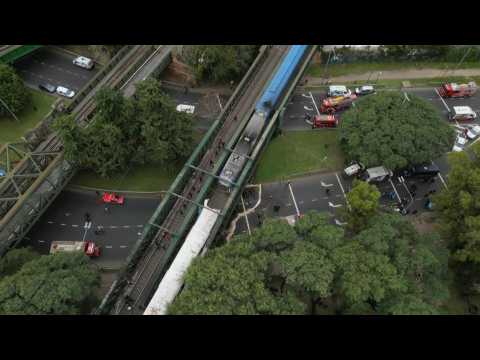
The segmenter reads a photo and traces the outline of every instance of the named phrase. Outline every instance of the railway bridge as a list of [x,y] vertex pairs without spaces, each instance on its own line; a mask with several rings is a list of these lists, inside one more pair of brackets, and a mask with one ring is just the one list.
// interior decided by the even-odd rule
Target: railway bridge
[[10,64],[21,58],[26,55],[42,47],[42,45],[0,45],[0,63]]
[[257,143],[232,191],[228,192],[218,185],[216,174],[221,170],[248,121],[257,103],[288,51],[290,47],[285,45],[263,45],[259,54],[219,116],[184,166],[145,228],[141,238],[130,256],[126,267],[112,286],[96,313],[101,314],[142,314],[177,253],[190,229],[195,222],[206,198],[210,199],[216,209],[220,209],[220,215],[211,231],[203,252],[207,249],[227,225],[246,184],[252,175],[261,153],[265,148],[277,128],[288,100],[316,50],[316,46],[308,46],[307,51],[282,97],[280,104],[261,135]]
[[64,113],[73,114],[79,126],[87,126],[94,119],[95,109],[94,95],[103,87],[121,90],[125,96],[132,96],[134,92],[134,84],[157,72],[161,72],[171,62],[172,45],[126,45],[116,55],[76,96],[68,106],[55,108],[35,129],[25,136],[22,142],[5,144],[0,147],[0,166],[7,174],[0,178],[0,257],[10,249],[18,245],[31,228],[75,174],[76,168],[65,160],[63,154],[63,145],[57,135],[50,127],[55,118]]

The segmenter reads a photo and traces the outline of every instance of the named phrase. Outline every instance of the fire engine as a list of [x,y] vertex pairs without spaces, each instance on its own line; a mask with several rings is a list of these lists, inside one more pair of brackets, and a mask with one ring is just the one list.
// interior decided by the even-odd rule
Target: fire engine
[[94,242],[88,241],[54,241],[51,243],[50,254],[54,254],[58,252],[66,252],[83,251],[87,256],[92,257],[98,257],[100,254],[100,249]]
[[444,84],[439,88],[437,90],[440,96],[444,98],[461,98],[473,96],[477,92],[477,87],[476,83],[472,81],[467,84],[460,84],[452,83]]
[[328,98],[324,99],[320,108],[320,112],[326,114],[324,113],[330,114],[343,109],[350,107],[353,102],[353,101],[357,99],[357,95],[352,94],[348,96],[343,96]]
[[338,125],[338,118],[334,115],[330,114],[328,115],[318,115],[314,117],[312,124],[312,129],[318,128],[329,127],[337,127]]

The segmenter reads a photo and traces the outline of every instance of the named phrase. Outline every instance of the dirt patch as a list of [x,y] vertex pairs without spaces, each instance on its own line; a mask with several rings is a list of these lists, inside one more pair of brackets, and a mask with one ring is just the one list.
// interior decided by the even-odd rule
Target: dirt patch
[[171,63],[163,73],[162,72],[161,80],[172,82],[186,86],[190,87],[195,85],[195,81],[194,76],[189,66],[183,63],[174,57]]

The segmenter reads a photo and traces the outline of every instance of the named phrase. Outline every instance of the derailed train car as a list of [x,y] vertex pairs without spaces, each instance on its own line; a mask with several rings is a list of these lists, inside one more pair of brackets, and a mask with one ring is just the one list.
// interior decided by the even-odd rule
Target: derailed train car
[[307,45],[294,45],[288,52],[275,75],[270,82],[266,90],[257,104],[253,113],[243,133],[224,167],[221,172],[219,183],[226,188],[231,188],[239,176],[255,144],[265,125],[270,119],[289,83],[292,77],[306,52]]

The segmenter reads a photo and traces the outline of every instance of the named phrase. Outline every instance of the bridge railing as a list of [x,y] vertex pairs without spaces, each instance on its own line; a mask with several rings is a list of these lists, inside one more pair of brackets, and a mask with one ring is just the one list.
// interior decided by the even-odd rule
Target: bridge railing
[[[217,134],[234,107],[245,92],[248,85],[260,63],[263,61],[268,54],[269,46],[262,46],[257,57],[239,84],[220,114],[217,119],[212,125],[192,154],[170,187],[169,191],[163,199],[146,226],[139,241],[136,244],[130,255],[127,259],[127,264],[119,274],[117,280],[112,286],[109,292],[102,302],[101,306],[94,312],[98,314],[104,314],[108,313],[125,286],[127,277],[134,270],[136,265],[154,239],[159,230],[151,224],[160,224],[164,222],[177,199],[169,193],[181,193],[184,188],[190,179],[194,171],[189,165],[198,165],[206,151],[209,149]],[[180,244],[180,240],[184,238],[186,232],[192,225],[196,216],[196,207],[190,206],[180,230],[177,235],[173,237],[165,255],[161,267],[161,275],[157,281],[160,281]]]

